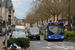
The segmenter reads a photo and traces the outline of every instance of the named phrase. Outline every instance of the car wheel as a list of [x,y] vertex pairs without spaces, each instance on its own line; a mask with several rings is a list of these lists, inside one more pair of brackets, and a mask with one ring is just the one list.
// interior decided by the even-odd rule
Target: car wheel
[[40,38],[37,39],[40,40]]

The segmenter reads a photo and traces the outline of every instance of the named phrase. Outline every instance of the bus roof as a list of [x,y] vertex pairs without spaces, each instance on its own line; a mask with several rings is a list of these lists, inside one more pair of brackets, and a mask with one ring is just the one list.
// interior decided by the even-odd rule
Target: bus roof
[[48,22],[51,23],[65,23],[63,22]]

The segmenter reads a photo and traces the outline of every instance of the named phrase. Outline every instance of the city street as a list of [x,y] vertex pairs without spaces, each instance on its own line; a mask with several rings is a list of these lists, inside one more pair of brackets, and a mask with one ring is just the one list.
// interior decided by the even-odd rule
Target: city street
[[[34,39],[30,40],[30,49],[33,50],[75,50],[75,43],[67,41],[62,41],[64,42],[58,41],[48,41],[43,39],[43,36],[41,36],[41,40],[36,40]],[[1,36],[0,39],[0,50],[4,50],[3,47],[4,47],[3,43],[2,43],[5,38],[5,36]],[[8,37],[9,39],[9,36]]]
[[31,40],[30,42],[30,46],[31,50],[75,50],[75,43],[70,42],[66,41],[61,42],[59,41],[47,41],[43,39],[43,36],[41,36],[41,40],[40,41],[38,40]]

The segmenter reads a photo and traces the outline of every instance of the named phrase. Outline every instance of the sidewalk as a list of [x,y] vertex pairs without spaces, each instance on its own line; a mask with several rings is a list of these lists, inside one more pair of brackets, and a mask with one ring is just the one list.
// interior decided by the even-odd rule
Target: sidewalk
[[6,37],[2,36],[1,35],[2,39],[0,39],[0,50],[5,50],[3,48],[4,46],[2,42],[3,42],[5,38]]
[[[5,36],[0,36],[1,37],[0,42],[0,50],[5,50],[4,47],[5,47],[2,42],[5,40]],[[11,33],[9,33],[9,36],[8,34],[7,39],[9,39]]]
[[[5,50],[4,47],[5,47],[2,42],[5,40],[5,36],[1,36],[0,43],[0,50]],[[7,38],[8,40],[11,34],[10,32],[9,35],[8,34]],[[30,48],[26,48],[26,50],[30,50]]]

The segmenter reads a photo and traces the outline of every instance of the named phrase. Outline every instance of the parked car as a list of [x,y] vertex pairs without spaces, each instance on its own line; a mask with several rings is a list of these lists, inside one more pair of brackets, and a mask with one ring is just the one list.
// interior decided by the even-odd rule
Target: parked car
[[31,28],[29,28],[28,34],[28,38],[32,39],[35,38],[39,40],[40,40],[40,37],[39,28],[35,27]]

